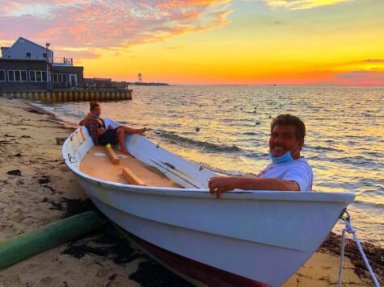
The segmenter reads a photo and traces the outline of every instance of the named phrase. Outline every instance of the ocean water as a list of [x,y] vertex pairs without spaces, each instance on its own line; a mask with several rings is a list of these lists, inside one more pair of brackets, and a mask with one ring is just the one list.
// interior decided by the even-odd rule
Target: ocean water
[[[268,144],[271,120],[280,113],[289,113],[299,116],[306,124],[307,134],[302,154],[314,168],[314,191],[341,192],[354,192],[357,196],[356,200],[349,208],[353,225],[357,228],[359,239],[384,246],[384,87],[349,87],[267,86],[177,86],[155,87],[133,86],[133,101],[101,103],[103,117],[110,117],[130,127],[148,127],[147,137],[174,153],[224,174],[232,175],[247,174],[256,174],[269,163],[268,152]],[[44,105],[47,109],[68,121],[76,123],[89,112],[89,103],[62,103],[58,104]],[[333,231],[340,234],[342,229],[342,224],[337,224]]]

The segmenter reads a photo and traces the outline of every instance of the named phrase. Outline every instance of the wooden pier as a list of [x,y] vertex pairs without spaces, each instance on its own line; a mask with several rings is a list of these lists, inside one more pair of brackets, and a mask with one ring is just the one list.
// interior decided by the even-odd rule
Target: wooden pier
[[84,101],[113,101],[132,100],[132,90],[127,89],[123,90],[108,89],[102,90],[99,89],[95,90],[74,90],[62,89],[64,90],[43,91],[45,90],[37,91],[24,91],[4,92],[0,92],[0,96],[10,97],[33,100],[37,100],[42,101],[48,103],[69,102]]

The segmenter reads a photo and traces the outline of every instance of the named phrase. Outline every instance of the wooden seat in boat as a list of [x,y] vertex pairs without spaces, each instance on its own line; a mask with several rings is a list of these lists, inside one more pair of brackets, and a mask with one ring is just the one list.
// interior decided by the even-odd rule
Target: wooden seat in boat
[[146,185],[144,181],[137,176],[129,168],[126,167],[122,169],[122,174],[127,181],[128,183],[136,185],[140,185],[144,186]]

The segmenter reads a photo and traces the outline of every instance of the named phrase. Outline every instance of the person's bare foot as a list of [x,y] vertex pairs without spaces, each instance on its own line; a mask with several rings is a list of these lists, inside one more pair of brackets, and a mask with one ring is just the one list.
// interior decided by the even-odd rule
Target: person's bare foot
[[146,130],[146,128],[141,128],[143,129],[138,129],[137,134],[142,135]]
[[128,152],[129,151],[125,149],[121,149],[121,153],[125,155],[132,156],[130,157],[135,158],[132,154]]

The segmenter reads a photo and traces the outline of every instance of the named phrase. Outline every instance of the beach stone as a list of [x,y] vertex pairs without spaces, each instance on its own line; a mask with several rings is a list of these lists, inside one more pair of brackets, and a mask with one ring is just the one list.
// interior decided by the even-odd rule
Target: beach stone
[[38,183],[41,184],[45,184],[51,182],[51,180],[49,176],[43,175],[42,177],[38,179]]
[[22,176],[21,171],[18,169],[14,169],[16,170],[11,170],[7,172],[8,175],[21,176]]

